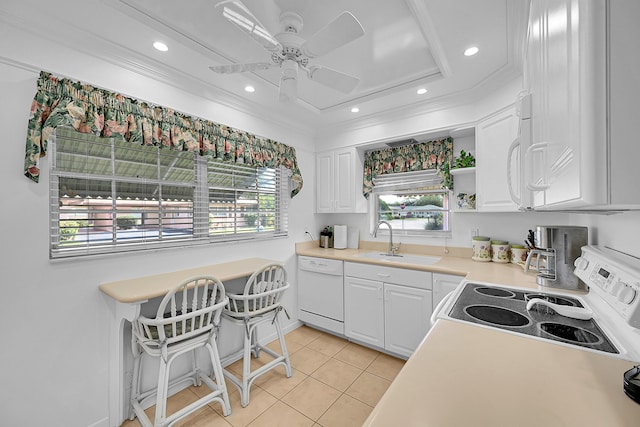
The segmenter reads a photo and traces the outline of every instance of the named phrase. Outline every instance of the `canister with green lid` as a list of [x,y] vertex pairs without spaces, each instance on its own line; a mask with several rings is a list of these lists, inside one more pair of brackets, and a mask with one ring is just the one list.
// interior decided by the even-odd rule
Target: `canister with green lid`
[[510,248],[508,241],[498,240],[491,241],[492,255],[492,261],[500,263],[508,263],[510,260],[509,256]]
[[524,245],[514,244],[511,247],[511,254],[510,259],[511,263],[516,264],[524,265],[528,254],[528,250],[526,249]]
[[491,242],[489,237],[481,236],[473,236],[472,241],[472,247],[473,251],[472,260],[476,261],[485,262],[491,261]]

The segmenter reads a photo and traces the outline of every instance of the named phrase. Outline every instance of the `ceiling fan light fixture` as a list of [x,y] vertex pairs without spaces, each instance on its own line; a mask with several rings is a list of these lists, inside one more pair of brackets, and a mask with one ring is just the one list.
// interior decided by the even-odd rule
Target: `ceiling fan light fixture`
[[279,100],[282,102],[290,102],[294,101],[297,97],[297,84],[296,79],[292,78],[288,78],[283,76],[280,81],[279,96]]
[[478,53],[479,50],[478,47],[474,46],[467,48],[464,53],[465,56],[472,56]]
[[285,102],[293,101],[297,99],[297,85],[298,65],[295,61],[287,59],[283,61],[281,68],[281,76],[279,94],[280,101]]

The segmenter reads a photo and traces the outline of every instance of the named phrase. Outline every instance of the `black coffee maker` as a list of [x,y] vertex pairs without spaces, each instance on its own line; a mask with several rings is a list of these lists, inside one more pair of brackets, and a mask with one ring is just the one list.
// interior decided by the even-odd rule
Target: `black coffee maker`
[[333,246],[333,229],[331,226],[327,226],[320,232],[320,236],[319,243],[320,247],[325,248],[332,248]]

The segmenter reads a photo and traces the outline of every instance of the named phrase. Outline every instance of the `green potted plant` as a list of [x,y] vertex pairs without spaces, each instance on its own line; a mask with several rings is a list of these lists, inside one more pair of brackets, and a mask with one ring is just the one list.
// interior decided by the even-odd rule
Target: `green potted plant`
[[470,153],[466,152],[462,149],[460,152],[459,158],[458,156],[455,160],[455,168],[462,168],[475,167],[475,157]]

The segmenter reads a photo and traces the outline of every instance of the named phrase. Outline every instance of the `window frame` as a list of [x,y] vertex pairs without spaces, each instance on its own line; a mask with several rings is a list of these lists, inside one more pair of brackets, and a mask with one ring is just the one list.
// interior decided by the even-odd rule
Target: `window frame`
[[[110,138],[101,138],[95,135],[79,133],[68,127],[70,134],[61,136],[56,135],[49,147],[51,156],[49,193],[50,203],[49,252],[50,259],[76,259],[80,257],[151,250],[158,250],[212,244],[267,240],[275,238],[288,237],[288,206],[290,198],[290,172],[282,166],[278,168],[262,168],[228,162],[221,162],[193,152],[193,181],[184,182],[164,181],[161,172],[162,156],[170,149],[162,147],[132,145],[130,150],[139,150],[145,161],[154,158],[158,167],[158,176],[154,179],[116,175],[117,151],[119,143],[129,144],[122,139]],[[273,176],[274,183],[271,190],[239,188],[234,188],[234,206],[237,206],[238,195],[253,191],[259,204],[259,195],[272,194],[274,225],[272,229],[256,228],[255,232],[250,231],[212,234],[209,215],[212,203],[209,199],[208,170],[210,164],[220,164],[231,173],[242,171],[246,176],[253,169],[256,177],[260,176],[262,170]],[[62,180],[73,178],[85,180],[88,188],[96,181],[111,182],[112,194],[111,201],[104,204],[110,212],[108,221],[112,230],[111,241],[107,237],[100,243],[90,242],[88,235],[86,241],[75,246],[61,244],[61,226],[64,209],[59,186]],[[116,218],[121,204],[115,200],[117,183],[124,183],[133,187],[146,185],[188,187],[193,189],[192,201],[187,200],[190,209],[165,207],[168,202],[158,199],[157,209],[146,209],[139,204],[123,212],[139,214],[141,223],[145,214],[155,216],[157,237],[140,237],[127,241],[120,229]],[[75,134],[83,136],[74,141],[79,143],[77,147],[87,149],[95,143],[111,145],[110,159],[112,168],[110,173],[78,173],[58,167],[58,146],[61,138],[71,139]],[[185,233],[168,236],[165,221],[172,221],[169,216],[164,216],[166,212],[171,212],[188,225]],[[78,216],[84,214],[86,222],[95,221],[95,213],[89,203],[83,210],[78,209]],[[240,228],[235,225],[245,217],[238,209],[231,209],[235,232]],[[74,154],[67,152],[68,157],[78,156],[81,161],[89,157],[86,152]],[[153,156],[143,151],[148,149],[156,151]],[[89,197],[83,196],[82,200],[86,202]],[[100,158],[105,164],[106,156]],[[175,157],[186,156],[182,154]]]
[[[396,185],[394,188],[381,190],[374,187],[369,199],[370,205],[369,215],[370,223],[370,232],[372,235],[377,225],[380,220],[379,216],[380,204],[380,196],[391,195],[418,195],[441,194],[444,196],[444,205],[442,210],[437,210],[442,213],[447,217],[442,220],[447,226],[447,230],[435,230],[405,229],[394,227],[393,221],[388,221],[392,227],[394,235],[407,236],[437,238],[450,238],[452,235],[451,212],[451,192],[441,188],[425,187],[418,184],[413,179],[407,185]],[[379,232],[388,233],[387,228],[380,228]],[[399,177],[402,173],[391,174]]]

